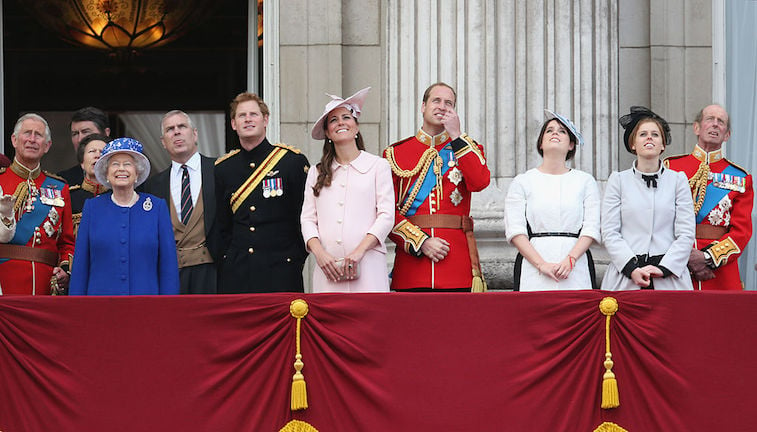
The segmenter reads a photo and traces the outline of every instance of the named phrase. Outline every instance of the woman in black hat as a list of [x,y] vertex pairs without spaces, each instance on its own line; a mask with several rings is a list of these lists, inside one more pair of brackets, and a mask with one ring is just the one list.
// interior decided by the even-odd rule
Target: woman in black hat
[[665,169],[659,156],[670,142],[670,128],[665,120],[647,108],[635,106],[618,121],[625,130],[624,141],[627,150],[636,155],[636,160],[630,169],[612,174],[608,180],[602,207],[602,238],[611,260],[602,283],[602,290],[658,289],[667,290],[693,290],[687,263],[694,242],[695,226],[692,200],[687,178],[683,173]]
[[569,168],[566,164],[575,154],[578,146],[583,144],[583,138],[571,120],[545,109],[546,118],[537,141],[537,150],[543,158],[541,165],[517,176],[510,185],[505,204],[505,225],[506,237],[519,251],[514,270],[514,289],[522,291],[591,289],[596,287],[593,261],[588,249],[594,241],[600,242],[600,195],[595,179],[588,173]]

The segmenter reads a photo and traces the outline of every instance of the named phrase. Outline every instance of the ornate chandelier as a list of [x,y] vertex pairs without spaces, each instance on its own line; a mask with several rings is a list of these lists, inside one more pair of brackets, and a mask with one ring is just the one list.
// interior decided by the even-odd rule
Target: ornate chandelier
[[211,0],[35,0],[22,2],[45,26],[57,32],[64,39],[70,42],[104,50],[117,51],[132,50],[156,47],[175,39],[182,34],[197,20],[205,16],[215,2]]

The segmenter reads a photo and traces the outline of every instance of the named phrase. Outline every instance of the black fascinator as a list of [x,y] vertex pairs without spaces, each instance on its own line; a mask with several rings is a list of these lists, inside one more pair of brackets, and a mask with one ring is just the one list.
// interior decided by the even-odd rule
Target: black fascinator
[[624,142],[627,152],[634,153],[630,147],[629,140],[632,132],[640,121],[646,119],[653,119],[658,121],[661,125],[665,140],[664,145],[667,147],[671,142],[670,128],[667,121],[652,111],[648,108],[641,106],[632,106],[630,109],[630,113],[622,116],[619,120],[620,125],[625,129],[624,138]]

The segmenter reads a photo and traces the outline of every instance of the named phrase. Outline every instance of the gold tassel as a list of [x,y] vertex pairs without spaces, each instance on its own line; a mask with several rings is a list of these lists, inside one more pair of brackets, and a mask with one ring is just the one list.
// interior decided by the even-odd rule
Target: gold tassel
[[286,424],[283,428],[281,428],[279,432],[319,432],[316,428],[309,424],[303,421],[297,420],[292,420]]
[[473,269],[473,275],[471,292],[476,293],[482,293],[487,291],[488,289],[487,285],[481,274],[477,269]]
[[604,422],[593,431],[594,432],[628,432],[627,430],[616,424],[611,422]]
[[605,337],[606,347],[604,366],[606,370],[603,376],[602,389],[602,394],[601,409],[610,409],[619,407],[619,395],[617,381],[615,375],[611,370],[614,365],[610,348],[610,327],[611,317],[618,311],[618,303],[616,299],[612,297],[605,297],[600,302],[599,306],[600,312],[606,316],[605,325],[606,333]]
[[302,361],[301,348],[301,321],[307,314],[309,309],[307,303],[302,299],[296,299],[291,302],[290,307],[290,313],[296,320],[296,353],[294,365],[295,372],[293,376],[291,391],[291,410],[293,411],[308,408],[306,383],[302,371],[304,364]]

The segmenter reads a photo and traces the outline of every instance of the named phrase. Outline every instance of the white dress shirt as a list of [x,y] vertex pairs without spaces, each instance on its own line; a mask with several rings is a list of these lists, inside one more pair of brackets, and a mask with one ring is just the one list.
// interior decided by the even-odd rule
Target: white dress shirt
[[[195,152],[186,163],[188,169],[193,207],[196,206],[201,189],[202,182],[201,171],[201,160],[199,152]],[[183,172],[181,168],[183,164],[173,161],[172,162],[170,176],[170,192],[174,207],[177,215],[181,215],[181,202],[182,176]]]

